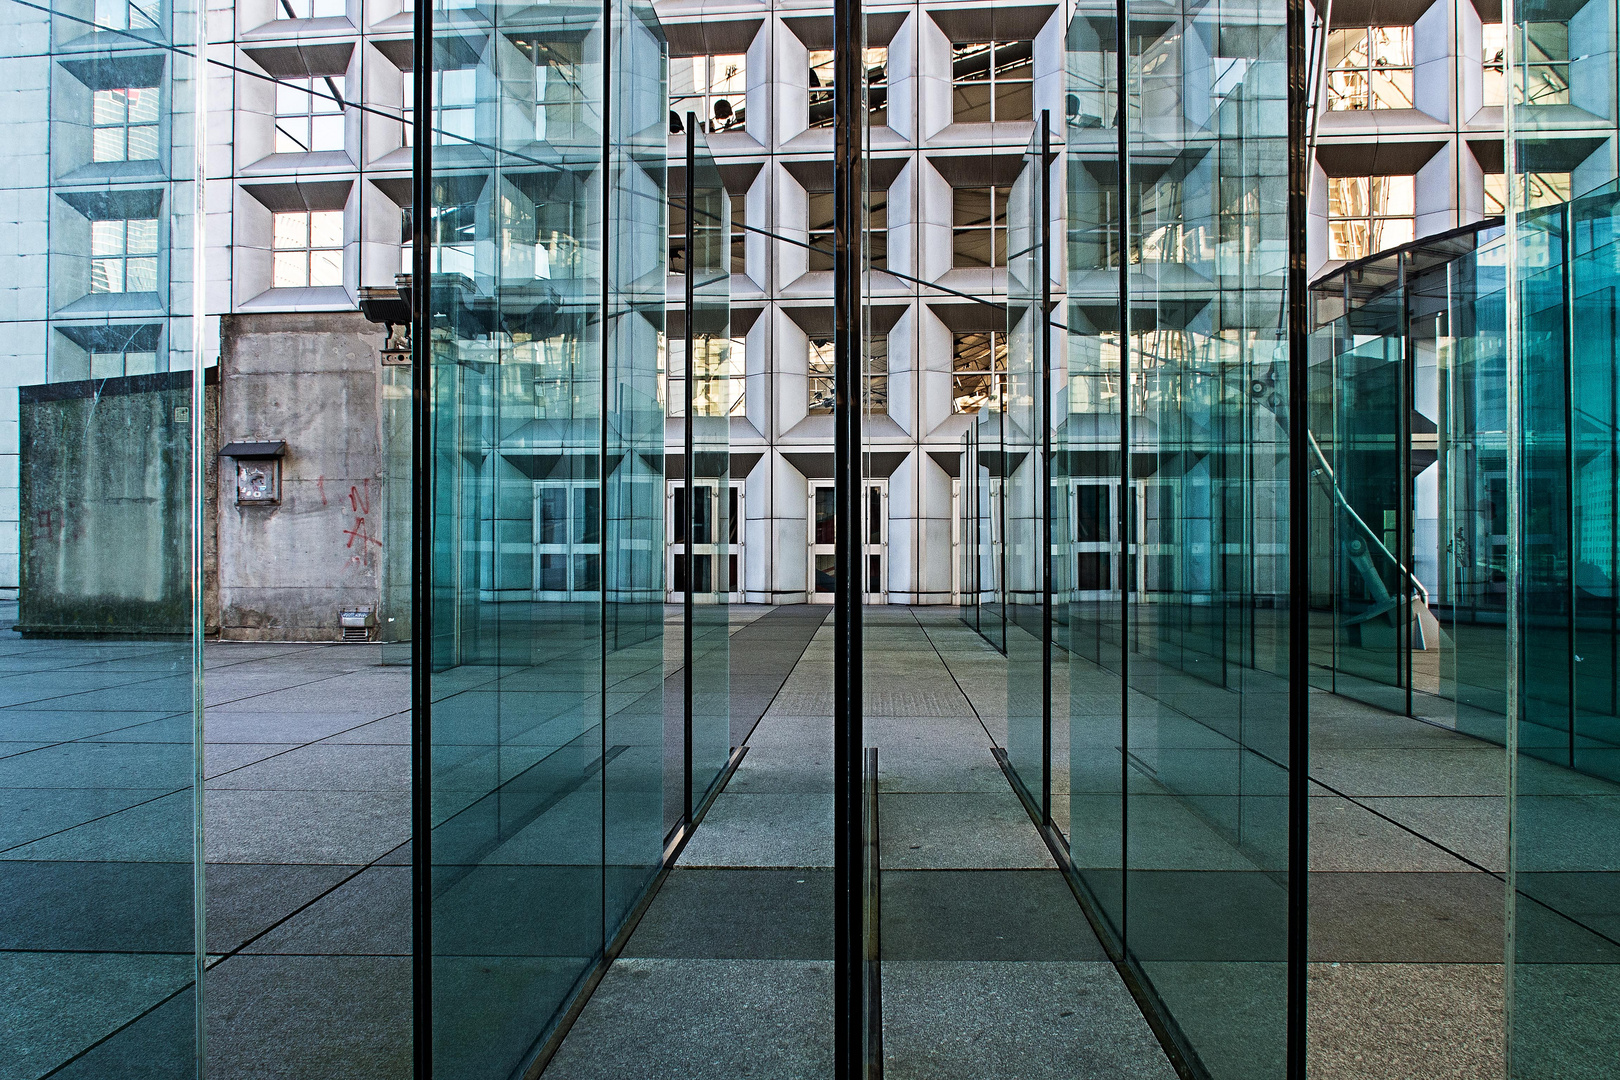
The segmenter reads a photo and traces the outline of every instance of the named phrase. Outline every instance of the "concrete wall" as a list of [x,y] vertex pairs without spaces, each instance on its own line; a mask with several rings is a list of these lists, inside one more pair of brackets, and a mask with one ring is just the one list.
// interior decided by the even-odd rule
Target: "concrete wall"
[[220,636],[228,640],[329,641],[341,639],[340,611],[369,607],[380,621],[385,543],[382,445],[380,433],[381,331],[357,312],[239,313],[222,319],[220,441],[286,440],[279,505],[237,505],[235,462],[221,460],[218,478],[217,540],[219,557]]
[[147,375],[27,386],[19,390],[20,463],[21,553],[19,629],[26,633],[85,635],[103,634],[190,635],[192,615],[191,373],[162,372]]

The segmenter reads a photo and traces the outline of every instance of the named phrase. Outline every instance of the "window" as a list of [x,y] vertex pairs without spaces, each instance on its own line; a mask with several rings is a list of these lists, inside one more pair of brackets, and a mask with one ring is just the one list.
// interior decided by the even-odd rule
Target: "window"
[[1330,30],[1327,45],[1328,74],[1327,107],[1329,111],[1348,111],[1374,109],[1413,109],[1413,69],[1412,30],[1411,26],[1373,26]]
[[[812,337],[810,341],[809,362],[808,413],[812,415],[832,415],[835,405],[834,368],[834,343],[831,337]],[[864,411],[871,415],[887,413],[888,404],[888,339],[886,334],[870,336],[867,340],[867,354],[864,359],[863,390]]]
[[344,120],[341,96],[332,77],[278,79],[276,90],[276,128],[274,153],[303,153],[344,150]]
[[1024,121],[1033,119],[1033,41],[953,43],[952,47],[953,121],[959,123]]
[[[476,68],[434,71],[434,108],[432,120],[432,141],[435,145],[469,142],[474,138],[476,109]],[[404,138],[403,145],[412,146],[414,138],[414,72],[404,72],[402,76]],[[547,115],[543,108],[537,107],[536,116],[537,139],[545,139]],[[537,90],[540,85],[537,69]]]
[[747,198],[746,193],[733,193],[729,195],[731,207],[730,270],[731,274],[746,274],[746,216]]
[[[1515,100],[1533,105],[1565,105],[1570,103],[1569,84],[1569,44],[1567,23],[1531,22],[1523,24],[1518,55],[1527,91]],[[1487,23],[1482,28],[1483,83],[1482,106],[1503,106],[1506,100],[1505,58],[1506,46],[1504,26],[1500,23]]]
[[151,218],[91,220],[91,258],[90,293],[123,293],[155,292],[157,288],[158,221]]
[[1006,263],[1006,208],[1007,192],[1005,188],[955,188],[953,194],[953,266],[959,268],[988,267],[1004,267]]
[[982,410],[999,411],[1004,410],[1006,379],[1007,353],[1006,335],[998,330],[954,335],[952,358],[952,389],[953,413],[973,414]]
[[[585,81],[583,43],[540,38],[523,40],[518,43],[535,65],[535,140],[543,142],[570,142],[582,136],[584,116],[583,85]],[[455,86],[455,107],[467,113],[461,121],[464,129],[457,132],[470,140],[473,136],[474,81],[476,69],[464,69],[465,85]]]
[[[834,194],[830,192],[809,192],[808,196],[809,210],[808,236],[813,248],[809,251],[808,269],[812,271],[829,271],[833,269],[834,253]],[[868,217],[867,251],[872,269],[887,269],[887,193],[885,189],[871,192]]]
[[[834,52],[830,50],[811,50],[809,56],[809,115],[808,126],[812,128],[831,127],[834,121]],[[887,47],[876,47],[863,50],[867,77],[867,104],[870,122],[874,124],[886,124],[887,66]]]
[[834,371],[834,343],[832,338],[812,337],[809,342],[808,371],[808,413],[812,415],[829,415],[833,413],[835,404]]
[[154,160],[158,155],[159,90],[155,87],[99,90],[94,92],[92,106],[92,162],[112,162]]
[[811,246],[808,254],[808,271],[831,271],[834,267],[834,192],[807,192],[808,212],[808,241]]
[[[474,276],[474,241],[476,234],[477,208],[475,203],[432,208],[427,243],[432,273],[460,274],[470,279]],[[412,210],[408,207],[401,210],[401,274],[414,273]]]
[[477,234],[477,205],[472,202],[453,206],[434,207],[430,211],[429,237],[432,273],[459,274],[470,279],[475,275],[475,242]]
[[688,111],[695,114],[702,129],[710,133],[745,130],[746,96],[746,59],[744,54],[721,55],[674,58],[670,61],[670,108],[682,125]]
[[401,120],[402,126],[401,145],[408,148],[414,146],[415,98],[415,85],[414,72],[401,72],[402,90]]
[[[744,415],[745,367],[744,338],[719,339],[702,334],[694,342],[694,369],[696,374],[694,396],[696,415],[712,417]],[[685,416],[685,344],[683,336],[670,340],[664,352],[670,365],[665,382],[666,415],[677,417]]]
[[1413,176],[1374,176],[1370,177],[1332,177],[1328,179],[1329,259],[1353,260],[1406,243],[1414,239],[1415,188]]
[[114,378],[130,375],[146,374],[159,371],[156,351],[126,350],[125,351],[93,352],[89,353],[89,378],[94,379]]
[[863,396],[865,412],[870,415],[887,414],[889,401],[888,386],[888,334],[877,334],[867,338],[867,354],[864,361]]
[[278,19],[342,18],[347,16],[346,0],[278,0]]
[[870,191],[868,203],[867,236],[867,252],[871,269],[887,269],[887,189]]
[[274,216],[273,258],[273,288],[331,287],[343,285],[343,211],[314,211],[277,212]]
[[98,27],[115,30],[141,30],[159,27],[160,0],[95,0],[94,21]]
[[[1572,179],[1570,173],[1545,172],[1526,174],[1526,208],[1533,209],[1569,201],[1572,194]],[[1498,173],[1484,175],[1484,190],[1485,212],[1492,216],[1506,214],[1507,190],[1506,175]]]

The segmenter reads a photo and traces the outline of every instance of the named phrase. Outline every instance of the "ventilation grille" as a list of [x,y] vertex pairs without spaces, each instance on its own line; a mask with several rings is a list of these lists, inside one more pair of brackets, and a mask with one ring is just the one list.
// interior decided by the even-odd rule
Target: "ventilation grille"
[[369,641],[369,628],[362,626],[344,626],[342,632],[342,641],[346,643],[363,643]]

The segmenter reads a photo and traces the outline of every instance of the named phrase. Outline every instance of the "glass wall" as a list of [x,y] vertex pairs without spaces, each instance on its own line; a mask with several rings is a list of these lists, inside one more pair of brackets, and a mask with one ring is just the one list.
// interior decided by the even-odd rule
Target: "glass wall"
[[730,597],[741,590],[739,576],[741,487],[731,484],[729,431],[734,399],[742,393],[741,377],[734,377],[730,332],[730,258],[731,202],[695,114],[682,118],[687,137],[686,166],[670,176],[685,182],[670,188],[671,222],[682,221],[686,299],[681,350],[672,354],[666,393],[669,415],[681,417],[682,447],[669,466],[672,516],[670,594],[683,603],[681,700],[669,702],[682,725],[684,748],[665,756],[680,769],[680,776],[666,777],[666,824],[669,829],[690,818],[723,773],[731,756],[730,703]]
[[[1429,722],[1427,727],[1334,706],[1313,722],[1312,777],[1349,805],[1377,806],[1412,834],[1445,845],[1457,862],[1430,876],[1429,901],[1480,925],[1475,941],[1488,941],[1502,925],[1508,965],[1498,980],[1492,954],[1463,956],[1443,935],[1383,948],[1413,963],[1402,992],[1441,986],[1485,1019],[1470,1041],[1504,1046],[1509,1076],[1600,1076],[1611,1069],[1616,1046],[1590,1018],[1614,1007],[1617,954],[1611,931],[1619,851],[1614,751],[1612,553],[1616,524],[1612,250],[1615,195],[1608,184],[1580,198],[1518,214],[1511,231],[1489,221],[1345,267],[1314,286],[1312,430],[1319,451],[1312,545],[1316,683],[1339,694]],[[1312,883],[1313,936],[1343,943],[1326,884]],[[1357,886],[1360,902],[1389,903],[1420,879],[1390,873]],[[1334,830],[1318,827],[1313,844],[1332,845]]]
[[[1070,23],[1066,46],[1066,113],[1056,174],[1041,169],[1035,145],[1010,202],[1009,272],[1009,445],[1005,494],[1009,658],[1021,633],[1028,674],[1009,706],[1008,762],[1033,799],[1051,802],[1051,818],[1094,916],[1184,1060],[1213,1077],[1284,1076],[1289,1039],[1288,990],[1290,648],[1287,273],[1286,35],[1283,4],[1241,12],[1195,4],[1134,14],[1122,28],[1112,6],[1081,9]],[[1059,359],[1043,363],[1043,230],[1063,237]],[[1044,746],[1068,742],[1067,770],[1048,767]],[[1046,182],[1063,194],[1041,212]]]
[[0,612],[0,1016],[0,1076],[162,1078],[199,1076],[201,1061],[201,554],[197,549],[203,456],[218,390],[202,384],[202,357],[194,342],[197,97],[194,51],[202,15],[192,4],[131,3],[5,8],[3,75],[11,106],[0,121],[8,152],[0,173],[8,238],[0,284],[5,300],[0,369],[0,493],[16,531],[0,559],[17,589]]
[[[700,135],[669,186],[665,40],[649,5],[617,0],[605,5],[486,5],[438,12],[433,47],[437,66],[468,71],[478,90],[473,129],[435,132],[431,244],[431,712],[427,725],[432,809],[430,916],[433,1061],[437,1076],[510,1076],[549,1055],[565,1016],[615,949],[666,863],[666,846],[700,811],[731,759],[727,602],[733,589],[734,497],[729,475],[729,325],[730,201]],[[690,286],[674,347],[665,332],[668,269]],[[668,266],[670,212],[684,229],[679,266]]]
[[1312,285],[1311,380],[1313,685],[1390,711],[1417,716],[1502,744],[1505,691],[1506,432],[1503,304],[1505,241],[1498,222],[1448,232],[1344,267]]
[[[1508,594],[1518,599],[1510,614],[1508,684],[1510,950],[1509,1075],[1597,1076],[1612,1069],[1620,1044],[1611,1026],[1594,1029],[1586,1018],[1620,1004],[1620,946],[1614,935],[1620,867],[1620,771],[1616,765],[1617,731],[1614,574],[1616,563],[1615,251],[1616,23],[1612,5],[1594,3],[1575,9],[1516,8],[1508,42],[1508,366],[1518,386],[1507,455],[1509,522]],[[1583,55],[1569,64],[1566,96],[1550,101],[1536,90],[1546,79],[1537,44],[1558,31],[1585,43]],[[1567,168],[1576,198],[1565,204],[1536,208],[1526,194],[1531,177],[1552,167]]]

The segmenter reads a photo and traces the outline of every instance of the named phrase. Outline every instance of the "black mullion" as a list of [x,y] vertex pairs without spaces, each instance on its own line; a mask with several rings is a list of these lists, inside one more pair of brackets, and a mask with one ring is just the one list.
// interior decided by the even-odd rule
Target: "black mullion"
[[1049,254],[1051,138],[1049,109],[1041,111],[1040,150],[1035,179],[1039,185],[1038,211],[1040,215],[1035,271],[1040,277],[1040,320],[1036,326],[1040,359],[1042,467],[1040,480],[1042,496],[1042,778],[1041,801],[1042,824],[1051,827],[1052,780],[1053,652],[1053,580],[1052,409],[1050,330],[1051,298]]
[[693,719],[694,689],[694,597],[696,520],[694,410],[695,406],[694,311],[696,270],[694,262],[695,242],[695,206],[696,116],[690,109],[686,114],[685,235],[685,306],[684,329],[685,351],[685,414],[683,439],[685,500],[684,520],[686,570],[683,594],[683,682],[684,822],[690,827],[693,815],[693,760],[694,742]]
[[1304,451],[1309,439],[1306,412],[1308,394],[1306,365],[1309,335],[1306,229],[1308,225],[1307,188],[1310,166],[1307,113],[1310,106],[1305,33],[1305,0],[1286,0],[1288,202],[1287,207],[1288,259],[1287,314],[1289,393],[1289,774],[1288,839],[1287,1022],[1286,1070],[1289,1080],[1306,1080],[1308,800],[1308,604],[1309,573],[1308,462]]
[[861,624],[863,534],[861,528],[861,303],[863,162],[862,0],[834,0],[834,211],[835,583],[834,587],[835,867],[835,1074],[842,1080],[854,1080],[866,1073],[863,914],[864,883],[860,753],[863,746]]
[[[601,11],[603,37],[602,128],[602,176],[600,354],[599,407],[597,457],[597,532],[599,553],[598,576],[598,713],[601,754],[604,761],[608,752],[607,711],[608,688],[607,655],[609,647],[608,599],[610,592],[608,525],[608,440],[611,430],[611,338],[615,323],[612,305],[613,240],[612,219],[614,164],[612,149],[614,101],[613,55],[614,21],[614,0],[602,0]],[[599,932],[596,959],[605,957],[608,945],[607,920],[607,870],[609,779],[605,766],[601,776],[599,807]]]
[[1561,270],[1564,311],[1563,327],[1564,375],[1563,383],[1565,442],[1564,478],[1565,495],[1566,555],[1569,577],[1567,592],[1569,609],[1566,671],[1568,706],[1567,768],[1575,769],[1578,711],[1576,670],[1574,666],[1578,642],[1579,608],[1574,569],[1577,563],[1575,460],[1577,432],[1573,400],[1575,390],[1574,351],[1575,286],[1573,268],[1575,245],[1573,202],[1565,202],[1561,216],[1563,256]]
[[1130,304],[1128,248],[1129,244],[1128,41],[1128,0],[1116,0],[1116,128],[1118,164],[1116,174],[1118,209],[1116,232],[1119,265],[1118,298],[1120,385],[1119,403],[1119,462],[1120,492],[1116,517],[1119,539],[1120,632],[1119,636],[1120,724],[1120,869],[1119,934],[1123,956],[1132,954],[1127,933],[1129,921],[1129,874],[1128,870],[1129,790],[1129,591],[1125,574],[1129,557],[1128,504],[1130,477]]
[[414,14],[413,65],[412,280],[410,295],[413,355],[412,360],[412,628],[412,894],[413,1054],[416,1080],[431,1080],[433,1073],[432,1020],[431,854],[431,660],[433,641],[431,589],[432,523],[431,396],[430,238],[428,230],[432,212],[432,148],[431,135],[433,28],[434,4],[417,3]]
[[1397,256],[1398,294],[1402,299],[1400,338],[1402,352],[1397,381],[1397,512],[1396,551],[1398,583],[1396,616],[1398,620],[1396,638],[1398,653],[1397,675],[1404,687],[1404,710],[1410,717],[1413,709],[1412,622],[1415,614],[1413,590],[1416,581],[1413,561],[1412,524],[1414,519],[1413,476],[1411,466],[1412,413],[1415,406],[1415,350],[1412,331],[1410,288],[1410,252]]

